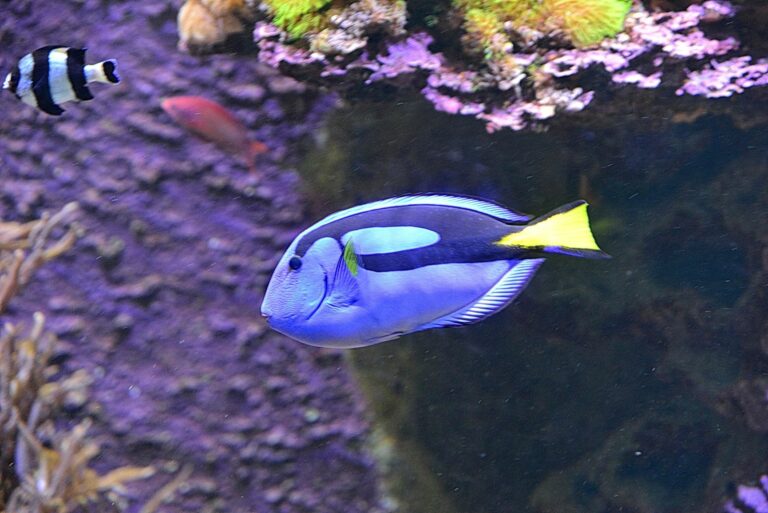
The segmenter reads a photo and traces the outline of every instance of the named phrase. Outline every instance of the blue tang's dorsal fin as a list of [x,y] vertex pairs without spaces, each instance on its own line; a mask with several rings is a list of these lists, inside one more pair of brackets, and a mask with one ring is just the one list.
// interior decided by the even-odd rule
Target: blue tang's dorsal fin
[[461,208],[477,212],[511,223],[525,223],[531,220],[533,216],[528,215],[513,211],[492,201],[466,196],[438,194],[413,195],[401,196],[365,204],[337,212],[328,216],[314,226],[314,229],[340,219],[357,214],[390,207],[417,205],[429,205]]

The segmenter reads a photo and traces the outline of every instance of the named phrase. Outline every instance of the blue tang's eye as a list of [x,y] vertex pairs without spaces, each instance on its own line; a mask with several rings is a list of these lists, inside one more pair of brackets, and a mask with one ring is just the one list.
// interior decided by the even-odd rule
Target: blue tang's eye
[[302,265],[302,260],[301,258],[297,256],[292,256],[294,257],[291,257],[288,263],[290,269],[294,270],[298,270]]

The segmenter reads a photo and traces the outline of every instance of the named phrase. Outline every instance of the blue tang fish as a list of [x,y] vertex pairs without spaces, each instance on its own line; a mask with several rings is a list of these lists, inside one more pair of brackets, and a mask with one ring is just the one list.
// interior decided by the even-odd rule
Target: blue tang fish
[[261,310],[272,328],[299,341],[313,346],[350,348],[371,345],[422,330],[475,323],[503,309],[524,289],[548,254],[556,253],[589,258],[608,258],[597,245],[590,230],[585,201],[575,201],[536,219],[482,199],[444,195],[416,195],[388,199],[344,210],[326,217],[299,234],[279,261],[266,291]]

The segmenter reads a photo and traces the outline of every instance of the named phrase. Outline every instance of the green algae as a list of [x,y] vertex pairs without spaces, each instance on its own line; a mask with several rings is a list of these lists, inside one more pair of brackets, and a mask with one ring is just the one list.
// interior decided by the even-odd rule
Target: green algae
[[469,35],[477,38],[486,48],[492,46],[492,39],[498,34],[504,34],[504,25],[508,23],[516,30],[524,27],[545,33],[563,31],[575,46],[587,46],[600,42],[603,38],[614,36],[623,29],[625,18],[631,6],[631,2],[624,0],[544,0],[540,1],[528,0],[454,0],[454,5],[465,13],[465,29]]
[[578,46],[586,46],[597,43],[607,37],[613,37],[623,29],[626,16],[631,6],[631,2],[624,0],[549,0],[543,4],[548,8],[547,16],[562,19],[563,27],[570,35],[574,43]]
[[331,0],[266,0],[264,3],[269,6],[274,15],[273,23],[288,32],[291,37],[299,38],[309,32],[316,31],[327,23],[326,17],[321,12],[331,4]]
[[[628,0],[454,0],[453,5],[463,16],[465,29],[469,35],[476,38],[486,50],[493,46],[493,40],[500,38],[507,39],[505,24],[511,24],[513,29],[526,28],[546,33],[563,31],[575,46],[586,46],[597,43],[604,38],[614,36],[623,29],[624,20],[632,4]],[[300,38],[311,33],[317,33],[329,25],[329,12],[334,3],[330,0],[264,0],[265,4],[273,14],[273,22],[294,38]],[[360,2],[343,2],[350,5]]]
[[464,27],[468,34],[473,35],[477,40],[484,54],[485,59],[489,60],[500,57],[505,53],[504,50],[499,51],[494,48],[493,40],[497,35],[502,34],[504,29],[502,21],[496,14],[482,9],[475,8],[471,8],[466,11]]

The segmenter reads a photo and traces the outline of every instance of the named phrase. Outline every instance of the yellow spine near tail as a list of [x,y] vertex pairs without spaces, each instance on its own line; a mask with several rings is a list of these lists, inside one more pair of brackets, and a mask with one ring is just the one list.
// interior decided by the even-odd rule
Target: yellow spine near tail
[[590,229],[586,202],[580,201],[562,207],[534,221],[521,230],[507,235],[495,243],[504,246],[513,246],[525,248],[560,248],[601,252]]

